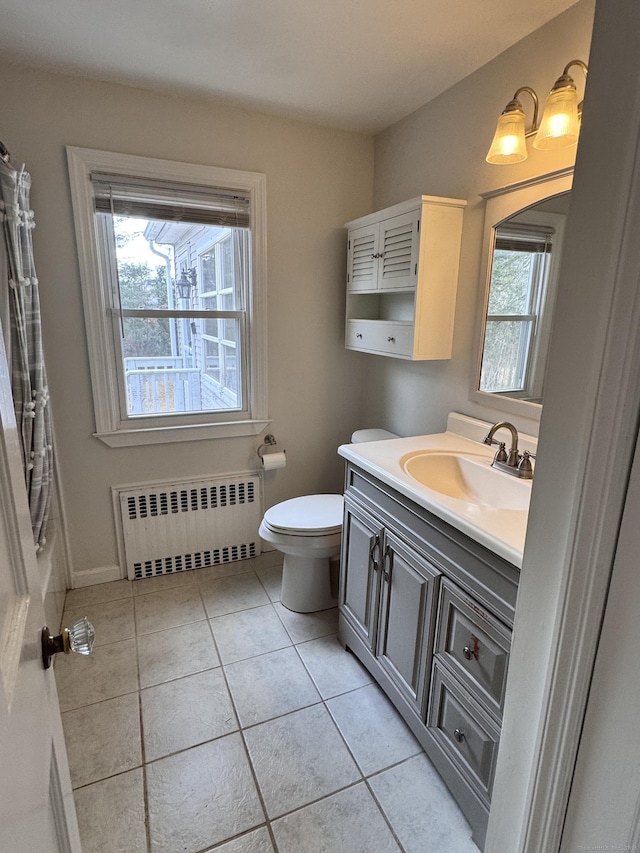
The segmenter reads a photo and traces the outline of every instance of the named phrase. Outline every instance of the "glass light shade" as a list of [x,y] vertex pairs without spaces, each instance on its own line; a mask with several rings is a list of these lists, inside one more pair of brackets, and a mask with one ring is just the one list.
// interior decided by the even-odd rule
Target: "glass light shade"
[[499,117],[494,138],[486,158],[487,162],[493,164],[510,164],[524,161],[527,157],[525,134],[525,116],[521,108],[511,109],[507,108]]
[[577,143],[579,134],[579,122],[577,96],[576,88],[572,84],[553,89],[547,99],[541,123],[533,144],[536,149],[550,150],[569,146]]

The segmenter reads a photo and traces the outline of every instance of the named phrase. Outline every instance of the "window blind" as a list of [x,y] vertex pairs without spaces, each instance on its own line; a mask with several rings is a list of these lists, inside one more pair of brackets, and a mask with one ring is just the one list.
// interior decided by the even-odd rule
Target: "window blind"
[[250,228],[250,200],[248,196],[221,188],[210,188],[114,175],[92,174],[91,178],[93,190],[95,211],[99,213],[140,217],[145,219],[239,228]]
[[529,253],[551,253],[554,229],[537,226],[524,225],[520,227],[516,224],[510,223],[507,230],[496,229],[495,249],[509,251],[517,251]]

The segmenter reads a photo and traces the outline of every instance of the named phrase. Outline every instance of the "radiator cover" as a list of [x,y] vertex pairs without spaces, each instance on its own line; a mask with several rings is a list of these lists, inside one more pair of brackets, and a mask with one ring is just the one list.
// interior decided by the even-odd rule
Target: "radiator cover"
[[225,477],[114,487],[113,492],[120,538],[120,549],[128,579],[135,579],[175,573],[255,557],[261,552],[258,529],[262,516],[261,479],[259,474],[250,472]]

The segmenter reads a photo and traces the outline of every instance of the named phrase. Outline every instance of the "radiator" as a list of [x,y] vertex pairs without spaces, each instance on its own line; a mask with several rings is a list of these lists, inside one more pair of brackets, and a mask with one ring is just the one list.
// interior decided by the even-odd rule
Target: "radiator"
[[223,478],[196,479],[180,482],[114,487],[114,506],[118,514],[117,525],[121,534],[120,550],[129,580],[186,571],[254,557],[260,553],[258,530],[262,515],[261,482],[259,474],[247,473]]

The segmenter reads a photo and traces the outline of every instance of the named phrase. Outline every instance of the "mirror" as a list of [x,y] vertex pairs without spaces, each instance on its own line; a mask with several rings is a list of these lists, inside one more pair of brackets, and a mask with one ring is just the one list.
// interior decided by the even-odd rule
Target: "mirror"
[[476,402],[529,418],[539,419],[543,400],[544,380],[566,216],[568,211],[573,170],[566,170],[485,194],[486,205],[483,247],[484,297],[478,325],[478,357],[471,397]]

